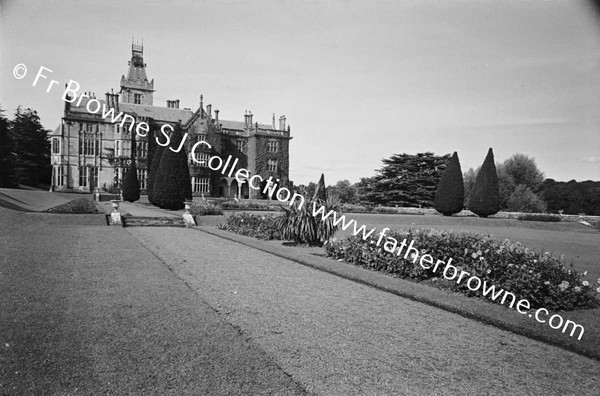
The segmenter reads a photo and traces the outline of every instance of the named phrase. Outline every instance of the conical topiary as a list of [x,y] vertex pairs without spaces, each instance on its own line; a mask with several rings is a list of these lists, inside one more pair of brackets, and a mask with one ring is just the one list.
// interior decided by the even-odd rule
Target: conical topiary
[[476,177],[469,199],[469,210],[481,217],[486,217],[495,214],[499,211],[499,188],[498,179],[492,148],[490,148],[481,168]]
[[169,147],[165,147],[162,154],[159,167],[155,175],[155,179],[153,189],[153,198],[156,205],[164,209],[176,210],[184,208],[184,201],[192,199],[192,194],[191,179],[187,159],[187,153],[183,146],[179,152],[174,152],[171,148],[179,148],[182,138],[181,126],[177,125],[171,137],[171,142]]
[[154,197],[154,191],[155,177],[158,170],[160,166],[160,162],[164,151],[164,146],[157,145],[156,149],[153,154],[152,158],[151,163],[148,164],[149,166],[147,182],[147,189],[148,199],[151,204],[157,206]]
[[133,132],[131,132],[131,164],[128,170],[123,179],[122,190],[122,195],[124,200],[130,202],[134,202],[140,199],[140,189],[138,177],[137,173],[136,160],[136,134]]
[[461,211],[463,209],[464,197],[464,184],[459,159],[456,151],[449,160],[438,184],[434,201],[434,208],[439,212],[445,216],[450,216]]
[[150,191],[152,186],[151,181],[153,182],[154,175],[152,175],[152,180],[151,179],[151,167],[153,158],[155,153],[158,146],[155,139],[157,127],[153,119],[149,120],[150,129],[147,135],[147,151],[146,162],[145,160],[147,174],[146,183],[146,194],[150,196]]

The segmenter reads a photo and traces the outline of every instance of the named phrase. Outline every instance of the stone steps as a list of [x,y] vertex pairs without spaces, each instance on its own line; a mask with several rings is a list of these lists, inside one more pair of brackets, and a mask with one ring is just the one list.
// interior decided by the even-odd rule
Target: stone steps
[[123,227],[185,227],[185,223],[182,217],[152,217],[130,216],[122,216]]

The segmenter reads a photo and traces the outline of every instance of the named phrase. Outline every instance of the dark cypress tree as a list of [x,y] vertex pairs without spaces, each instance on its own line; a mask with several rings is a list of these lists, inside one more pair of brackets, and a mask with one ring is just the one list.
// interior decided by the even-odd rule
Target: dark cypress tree
[[156,134],[157,130],[157,125],[153,119],[150,119],[149,122],[150,129],[147,136],[147,142],[148,146],[146,161],[147,178],[146,181],[146,194],[150,197],[154,179],[154,175],[151,170],[152,164],[153,159],[158,146],[155,139]]
[[182,147],[180,151],[176,153],[170,148],[178,148],[183,137],[180,125],[177,125],[171,137],[170,146],[164,149],[160,162],[159,168],[156,173],[153,189],[153,194],[156,205],[164,209],[176,210],[184,208],[184,201],[192,199],[192,193],[191,180],[185,147]]
[[463,209],[464,197],[464,184],[459,159],[456,151],[454,152],[447,164],[444,172],[441,177],[437,187],[434,203],[434,208],[445,216],[450,216],[461,211]]
[[490,148],[481,168],[476,177],[469,199],[469,210],[481,217],[486,217],[495,214],[499,211],[499,186],[492,148]]
[[157,145],[155,150],[153,154],[151,164],[149,164],[149,167],[147,183],[147,189],[148,199],[151,204],[158,206],[154,198],[155,184],[156,177],[157,172],[160,167],[161,160],[165,147]]
[[12,152],[12,141],[10,133],[10,121],[4,116],[2,108],[0,111],[0,187],[14,187],[12,178],[13,174],[13,164],[14,160]]
[[123,179],[122,190],[123,200],[130,202],[134,202],[140,199],[140,189],[139,182],[137,174],[136,159],[136,133],[132,131],[131,134],[131,164],[128,170]]

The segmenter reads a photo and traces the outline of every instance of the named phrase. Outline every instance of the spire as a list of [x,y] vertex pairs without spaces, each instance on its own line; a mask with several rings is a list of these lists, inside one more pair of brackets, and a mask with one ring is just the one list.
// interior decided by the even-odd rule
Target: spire
[[135,42],[133,37],[131,50],[132,54],[127,75],[123,75],[121,79],[121,101],[125,103],[130,103],[148,105],[153,105],[154,80],[150,81],[148,80],[145,69],[146,65],[143,58],[143,42]]

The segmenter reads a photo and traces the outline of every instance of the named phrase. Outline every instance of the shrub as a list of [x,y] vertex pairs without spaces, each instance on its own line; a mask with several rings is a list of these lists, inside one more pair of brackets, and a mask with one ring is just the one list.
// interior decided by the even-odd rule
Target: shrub
[[160,159],[160,164],[155,176],[154,185],[152,189],[154,204],[164,209],[176,210],[184,208],[184,201],[188,200],[192,200],[192,195],[191,180],[188,167],[186,150],[183,147],[178,153],[170,149],[173,147],[179,147],[182,139],[181,127],[177,125],[171,137],[171,142],[170,147],[164,149]]
[[[557,258],[548,253],[540,254],[525,247],[519,243],[507,240],[500,242],[488,236],[447,231],[438,231],[422,229],[413,229],[406,231],[393,232],[388,235],[399,241],[406,239],[408,244],[414,239],[414,245],[420,249],[422,255],[429,254],[433,257],[447,262],[450,257],[454,260],[453,264],[459,271],[463,270],[494,286],[498,290],[502,288],[513,294],[519,299],[526,298],[534,309],[541,307],[557,310],[568,310],[578,308],[592,308],[600,306],[595,290],[573,269],[566,268],[564,258]],[[424,270],[418,263],[414,264],[411,259],[405,260],[403,253],[399,256],[358,237],[353,237],[331,242],[325,245],[327,256],[368,268],[388,273],[399,277],[421,280],[437,277],[444,279],[441,271]],[[464,279],[458,284],[454,281],[445,281],[452,290],[472,296],[481,296],[481,290],[474,292],[467,288],[467,283]],[[513,298],[508,297],[506,301],[508,306]]]
[[434,201],[434,208],[439,212],[445,216],[450,216],[461,211],[464,205],[464,184],[459,159],[457,154],[455,151],[449,160],[438,184]]
[[355,204],[351,204],[345,203],[340,206],[343,213],[369,213],[373,212],[373,207],[371,206],[366,206]]
[[562,220],[561,216],[557,215],[549,214],[524,214],[526,215],[522,215],[518,216],[518,220],[525,221],[531,221],[552,222],[561,222]]
[[482,166],[476,177],[469,199],[469,210],[481,217],[486,217],[495,214],[499,211],[499,187],[497,174],[495,166],[492,148],[490,148]]
[[123,198],[125,201],[132,202],[139,200],[140,196],[140,188],[138,179],[137,174],[137,170],[134,159],[129,169],[123,178],[122,191]]
[[227,201],[220,204],[223,209],[240,210],[278,210],[279,205],[271,205],[259,203],[251,202],[243,202]]
[[147,190],[148,200],[152,205],[158,206],[154,198],[154,186],[157,173],[160,167],[161,158],[165,147],[158,145],[155,150],[152,157],[148,172],[147,181]]
[[208,203],[194,203],[190,209],[190,213],[195,216],[218,215],[222,215],[223,213],[221,207]]
[[276,223],[278,216],[270,215],[258,215],[245,212],[235,213],[228,215],[225,223],[218,225],[217,228],[223,230],[264,240],[282,239],[281,236],[280,230]]
[[102,187],[102,190],[111,194],[119,194],[120,192],[120,191],[119,187],[118,187],[113,184],[107,185],[105,182]]

